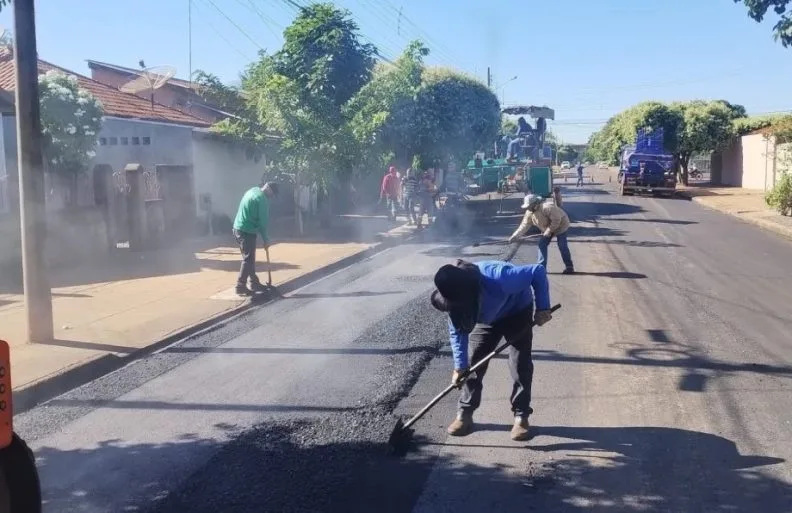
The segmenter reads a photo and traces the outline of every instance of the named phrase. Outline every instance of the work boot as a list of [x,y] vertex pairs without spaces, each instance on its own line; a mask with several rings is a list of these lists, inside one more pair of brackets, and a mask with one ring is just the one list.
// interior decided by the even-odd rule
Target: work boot
[[269,289],[269,287],[265,285],[260,282],[252,282],[250,287],[252,291],[256,293],[267,292]]
[[253,292],[252,290],[248,289],[246,285],[237,285],[235,289],[236,294],[240,296],[250,296],[254,293]]
[[573,267],[566,267],[562,273],[563,274],[575,274],[575,271]]
[[473,423],[472,413],[466,412],[459,412],[455,420],[448,426],[447,431],[450,436],[466,436],[472,431]]
[[523,441],[528,440],[529,436],[529,424],[528,417],[516,416],[514,420],[513,426],[511,430],[511,439],[515,441]]

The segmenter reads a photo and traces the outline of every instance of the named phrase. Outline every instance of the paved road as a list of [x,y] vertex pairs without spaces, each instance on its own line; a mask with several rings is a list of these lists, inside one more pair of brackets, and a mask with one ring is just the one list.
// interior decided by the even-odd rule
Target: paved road
[[[450,367],[444,320],[426,307],[432,272],[453,257],[490,258],[497,249],[466,246],[470,241],[419,240],[385,252],[204,335],[191,339],[23,414],[16,423],[38,455],[49,511],[246,512],[475,512],[504,510],[637,512],[792,511],[792,272],[792,243],[684,200],[615,197],[607,184],[567,190],[564,203],[573,220],[571,245],[579,276],[561,276],[559,254],[551,247],[550,271],[553,301],[565,305],[551,324],[536,331],[535,436],[529,443],[515,444],[508,439],[510,385],[502,360],[491,367],[476,433],[463,439],[447,439],[443,429],[453,414],[453,399],[444,402],[418,425],[415,449],[403,459],[390,457],[384,444],[397,413],[413,412],[446,384]],[[519,219],[504,218],[480,229],[503,234]],[[533,261],[535,248],[525,245],[515,260]]]

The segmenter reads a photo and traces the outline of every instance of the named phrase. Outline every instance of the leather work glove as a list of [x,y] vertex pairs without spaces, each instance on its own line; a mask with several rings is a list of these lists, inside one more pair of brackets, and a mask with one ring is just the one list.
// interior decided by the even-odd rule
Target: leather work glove
[[461,386],[467,376],[465,374],[467,373],[467,369],[455,369],[452,374],[452,378],[451,383],[457,387]]
[[534,315],[534,324],[537,326],[542,326],[548,322],[552,319],[552,315],[550,310],[537,310]]
[[553,234],[553,233],[550,228],[547,228],[543,233],[543,237],[550,239],[552,238]]

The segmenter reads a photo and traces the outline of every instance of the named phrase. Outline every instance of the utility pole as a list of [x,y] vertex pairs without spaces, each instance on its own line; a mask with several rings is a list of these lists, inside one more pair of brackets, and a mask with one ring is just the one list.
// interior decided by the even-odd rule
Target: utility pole
[[492,84],[491,83],[491,71],[489,66],[487,69],[487,87],[490,88]]
[[14,56],[16,80],[16,113],[19,189],[24,293],[28,342],[45,342],[53,339],[53,317],[50,285],[45,253],[46,224],[44,171],[43,162],[38,77],[34,0],[14,0],[14,33],[15,41]]

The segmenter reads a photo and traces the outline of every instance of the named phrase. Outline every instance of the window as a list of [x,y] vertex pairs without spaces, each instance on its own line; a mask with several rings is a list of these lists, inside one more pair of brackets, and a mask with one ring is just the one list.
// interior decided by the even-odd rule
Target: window
[[112,146],[118,144],[118,140],[117,137],[110,137],[108,141],[108,144]]
[[138,137],[132,137],[131,140],[131,144],[134,145],[140,145],[140,138]]
[[107,144],[107,139],[103,137],[99,138],[99,145],[102,146],[106,146]]
[[141,137],[142,145],[150,145],[151,143],[151,138],[149,137]]
[[129,140],[128,137],[121,137],[120,139],[121,145],[125,145],[125,146],[129,144]]

